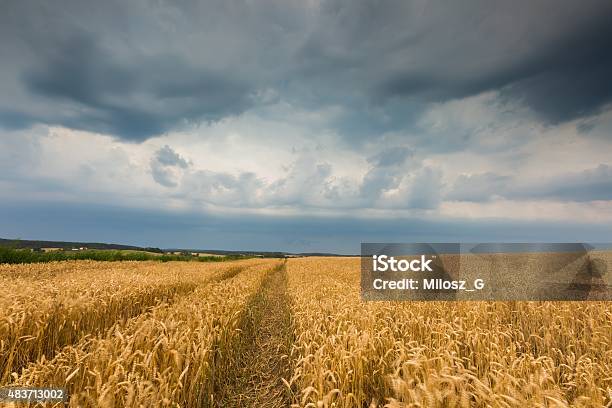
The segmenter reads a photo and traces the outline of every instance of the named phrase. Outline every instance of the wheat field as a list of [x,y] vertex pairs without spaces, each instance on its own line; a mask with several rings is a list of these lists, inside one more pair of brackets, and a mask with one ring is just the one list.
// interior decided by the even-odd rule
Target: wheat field
[[363,302],[360,297],[360,264],[358,258],[313,258],[279,259],[257,259],[211,263],[104,262],[74,261],[29,265],[0,265],[0,387],[15,386],[63,387],[68,390],[70,407],[570,407],[612,407],[612,304],[602,302]]

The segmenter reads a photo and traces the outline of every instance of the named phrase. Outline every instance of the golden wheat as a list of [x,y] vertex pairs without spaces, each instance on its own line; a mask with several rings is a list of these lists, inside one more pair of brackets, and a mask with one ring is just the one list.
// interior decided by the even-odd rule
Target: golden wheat
[[207,264],[179,262],[171,263],[145,262],[101,262],[81,261],[28,265],[0,265],[0,383],[7,382],[10,376],[28,363],[43,356],[50,357],[60,348],[73,343],[86,334],[94,334],[110,326],[119,320],[134,316],[159,303],[171,300],[176,295],[190,292],[198,286],[237,268],[244,267],[261,261],[250,260],[234,262]]
[[15,267],[0,266],[0,304],[1,356],[4,366],[24,367],[0,382],[7,385],[67,387],[72,407],[199,407],[203,406],[312,407],[593,407],[612,406],[612,304],[603,302],[366,302],[360,298],[360,260],[355,258],[301,258],[282,263],[268,259],[216,264],[188,263],[121,263],[69,262]]
[[199,288],[171,305],[163,304],[142,315],[114,326],[103,336],[84,339],[76,345],[67,347],[51,360],[43,359],[27,368],[14,384],[32,386],[50,384],[66,387],[71,395],[70,406],[91,406],[134,407],[139,406],[197,406],[214,403],[215,371],[222,371],[229,362],[225,361],[227,351],[232,349],[239,334],[238,325],[246,302],[257,288],[264,275],[271,267],[270,261],[250,268],[234,277]]
[[612,391],[612,307],[607,302],[361,302],[359,294],[359,259],[292,259],[288,265],[289,289],[293,302],[295,341],[293,350],[294,372],[289,384],[294,391],[295,406],[354,407],[366,406],[413,407],[482,406],[579,406],[600,407],[610,403]]

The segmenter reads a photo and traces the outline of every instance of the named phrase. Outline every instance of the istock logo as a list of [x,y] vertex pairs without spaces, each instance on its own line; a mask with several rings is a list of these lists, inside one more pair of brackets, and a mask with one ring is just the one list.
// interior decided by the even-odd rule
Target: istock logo
[[378,272],[384,272],[388,271],[397,272],[404,272],[409,271],[418,272],[433,271],[429,265],[434,259],[426,259],[425,255],[421,255],[419,259],[408,260],[404,259],[396,259],[392,256],[382,255],[373,255],[373,271]]

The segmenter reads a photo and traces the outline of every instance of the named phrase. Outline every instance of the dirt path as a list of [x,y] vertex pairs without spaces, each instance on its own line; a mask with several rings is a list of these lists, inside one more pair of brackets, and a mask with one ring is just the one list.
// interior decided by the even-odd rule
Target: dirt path
[[290,350],[292,338],[291,318],[287,288],[287,277],[285,263],[270,272],[263,281],[261,287],[249,303],[242,325],[243,335],[235,367],[225,373],[225,380],[218,395],[219,406],[228,407],[286,407],[290,405],[287,396],[287,390],[280,378],[288,378],[290,366],[287,357]]

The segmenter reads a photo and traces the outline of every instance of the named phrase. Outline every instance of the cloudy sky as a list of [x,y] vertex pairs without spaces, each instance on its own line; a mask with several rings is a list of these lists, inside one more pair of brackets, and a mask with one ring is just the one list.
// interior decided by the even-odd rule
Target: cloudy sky
[[357,253],[360,242],[612,241],[612,3],[608,1],[465,1],[454,3],[431,1],[308,0],[295,1],[213,0],[58,1],[1,0],[0,13],[0,237],[11,238],[103,241],[166,247],[344,252]]

